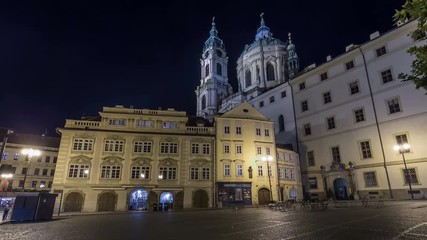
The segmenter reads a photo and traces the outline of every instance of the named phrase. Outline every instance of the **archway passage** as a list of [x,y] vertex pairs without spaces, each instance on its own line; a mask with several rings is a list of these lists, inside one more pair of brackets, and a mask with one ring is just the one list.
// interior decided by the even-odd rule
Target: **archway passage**
[[260,190],[259,188],[258,195],[258,201],[259,205],[265,205],[270,203],[270,191],[266,188],[261,188]]
[[146,190],[142,189],[135,189],[130,193],[129,204],[129,209],[132,210],[147,210],[148,208],[148,193]]
[[106,192],[108,193],[102,193],[104,194],[100,195],[98,202],[98,210],[99,212],[104,211],[113,211],[115,210],[116,200],[116,196],[112,193]]
[[68,194],[64,202],[64,212],[81,212],[83,203],[83,198],[82,194],[75,192]]
[[197,190],[194,194],[193,203],[193,207],[198,208],[207,208],[208,206],[208,195],[206,191],[202,190]]
[[348,191],[348,183],[346,179],[340,178],[338,178],[334,180],[333,185],[334,189],[335,197],[337,200],[342,200],[347,199],[349,198]]
[[160,205],[161,209],[165,211],[169,210],[173,206],[173,202],[174,198],[172,193],[170,192],[162,192],[160,196]]

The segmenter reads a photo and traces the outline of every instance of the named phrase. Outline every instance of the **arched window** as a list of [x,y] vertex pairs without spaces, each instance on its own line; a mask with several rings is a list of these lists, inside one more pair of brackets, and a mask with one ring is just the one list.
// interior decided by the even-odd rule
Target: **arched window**
[[219,63],[218,62],[216,66],[217,74],[221,76],[222,76],[222,65]]
[[281,132],[285,131],[285,124],[283,115],[280,115],[278,120],[279,124],[279,132]]
[[209,76],[209,64],[207,64],[205,70],[205,77]]
[[275,80],[275,76],[274,67],[271,63],[267,63],[267,81],[273,81]]
[[248,69],[245,73],[245,88],[246,88],[250,87],[252,82],[251,79],[251,71],[249,70]]
[[206,107],[206,97],[204,94],[202,97],[202,109],[205,109]]

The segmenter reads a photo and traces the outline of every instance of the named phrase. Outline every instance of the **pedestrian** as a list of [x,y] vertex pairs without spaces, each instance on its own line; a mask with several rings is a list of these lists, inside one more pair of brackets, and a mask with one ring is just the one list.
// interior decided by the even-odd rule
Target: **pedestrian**
[[3,215],[2,220],[6,220],[10,209],[9,203],[5,204],[5,205],[3,209]]

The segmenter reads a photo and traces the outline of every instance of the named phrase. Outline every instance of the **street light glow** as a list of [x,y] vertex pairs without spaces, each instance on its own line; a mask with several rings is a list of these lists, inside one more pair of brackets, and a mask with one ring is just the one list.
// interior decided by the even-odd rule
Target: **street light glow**
[[5,178],[6,179],[14,177],[13,176],[13,174],[1,174],[1,178]]
[[21,151],[23,153],[21,154],[28,155],[29,159],[30,158],[34,156],[39,156],[41,155],[41,151],[40,150],[36,150],[31,148],[26,148]]

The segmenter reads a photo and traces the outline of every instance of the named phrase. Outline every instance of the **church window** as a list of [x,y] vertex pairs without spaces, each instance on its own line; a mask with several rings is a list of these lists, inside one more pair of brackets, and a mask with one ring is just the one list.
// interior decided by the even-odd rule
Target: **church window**
[[251,77],[251,71],[249,70],[247,70],[245,74],[245,86],[246,88],[250,87],[252,82]]
[[267,80],[269,81],[273,81],[275,80],[275,76],[274,67],[271,63],[267,63]]
[[281,115],[279,117],[279,132],[281,132],[285,131],[285,126],[284,117],[285,116]]
[[209,64],[207,64],[205,68],[205,77],[209,76]]
[[222,75],[222,65],[219,63],[217,63],[217,75],[223,76]]
[[204,96],[206,95],[202,96],[202,109],[205,109],[206,107],[206,96]]

